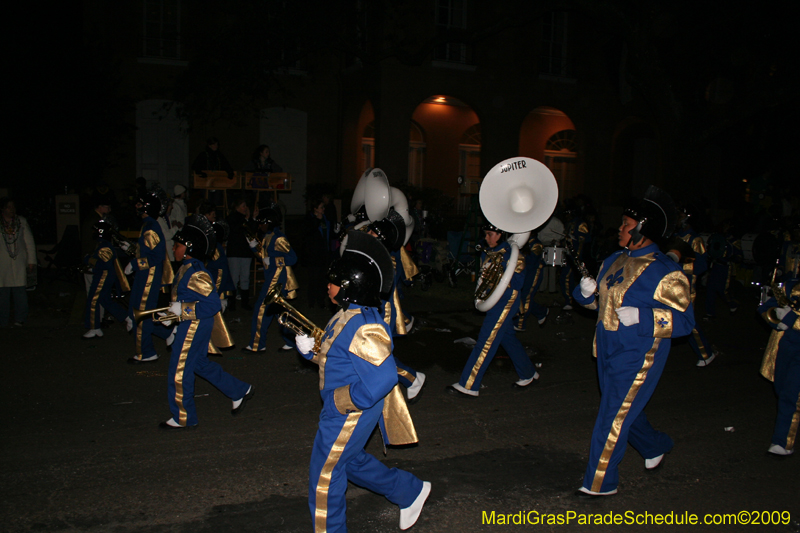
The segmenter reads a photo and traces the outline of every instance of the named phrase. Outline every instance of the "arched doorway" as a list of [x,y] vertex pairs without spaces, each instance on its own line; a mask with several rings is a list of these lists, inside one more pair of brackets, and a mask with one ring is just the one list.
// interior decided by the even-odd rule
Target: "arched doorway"
[[572,121],[564,112],[551,107],[541,106],[530,112],[523,122],[520,132],[520,155],[538,160],[545,164],[553,173],[559,185],[559,196],[562,200],[576,195],[582,191],[582,184],[578,171],[579,167],[577,136],[576,129]]

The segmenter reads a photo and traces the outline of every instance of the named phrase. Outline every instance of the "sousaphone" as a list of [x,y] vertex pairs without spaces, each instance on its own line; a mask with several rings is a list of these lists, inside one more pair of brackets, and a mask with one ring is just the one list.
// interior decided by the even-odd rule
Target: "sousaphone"
[[531,231],[537,228],[547,221],[555,209],[558,201],[558,185],[552,172],[542,163],[534,159],[523,157],[516,157],[499,162],[487,173],[482,182],[479,193],[480,206],[486,219],[496,227],[512,234],[507,240],[511,247],[511,253],[505,270],[490,294],[484,299],[475,298],[475,305],[478,310],[486,312],[496,304],[508,286],[514,273],[520,249],[527,241]]

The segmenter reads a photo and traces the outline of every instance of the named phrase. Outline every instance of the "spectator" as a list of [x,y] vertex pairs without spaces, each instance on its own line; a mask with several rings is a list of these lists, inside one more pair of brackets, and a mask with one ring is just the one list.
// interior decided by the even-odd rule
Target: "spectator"
[[26,219],[17,215],[14,201],[10,197],[0,198],[0,218],[2,222],[3,236],[3,248],[0,252],[0,327],[5,327],[10,323],[11,300],[12,295],[14,302],[14,326],[23,326],[28,317],[27,284],[27,274],[36,270],[36,250],[33,236]]

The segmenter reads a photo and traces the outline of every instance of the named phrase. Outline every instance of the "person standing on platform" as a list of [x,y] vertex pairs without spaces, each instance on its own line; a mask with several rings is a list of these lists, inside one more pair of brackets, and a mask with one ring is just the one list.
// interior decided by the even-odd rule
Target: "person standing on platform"
[[[258,225],[251,215],[249,207],[244,196],[240,196],[234,200],[233,208],[228,217],[227,221],[230,231],[226,250],[235,294],[241,301],[242,308],[246,310],[253,310],[250,301],[250,281],[253,258],[253,253],[248,243],[248,234],[255,241]],[[234,309],[236,298],[230,300],[231,309]]]
[[330,266],[328,287],[329,299],[340,308],[326,326],[317,349],[315,338],[299,334],[295,340],[299,352],[306,358],[320,365],[320,394],[323,404],[311,457],[309,483],[309,506],[315,531],[346,531],[346,492],[349,482],[384,496],[400,508],[399,527],[404,531],[415,524],[431,491],[431,484],[403,470],[388,467],[363,449],[376,426],[380,426],[385,445],[411,444],[419,441],[398,386],[392,351],[392,338],[380,308],[380,294],[390,290],[393,269],[388,252],[377,240],[361,232],[351,230],[348,234],[348,245],[341,257]]
[[278,173],[283,172],[283,168],[273,160],[270,155],[270,149],[268,145],[263,144],[258,146],[253,154],[251,161],[251,166],[252,172],[259,173],[270,173],[274,172]]
[[[158,425],[163,430],[176,430],[197,427],[198,421],[194,398],[195,375],[205,379],[232,400],[232,415],[240,414],[254,394],[252,386],[225,372],[220,365],[208,359],[215,318],[221,311],[221,303],[210,275],[202,264],[216,248],[215,233],[210,222],[202,215],[192,215],[175,237],[174,252],[176,258],[182,265],[178,271],[172,291],[169,315],[162,313],[162,318],[176,317],[178,324],[172,346],[168,375],[168,400],[172,417]],[[172,321],[166,320],[163,325],[170,326]]]
[[657,243],[671,233],[674,208],[671,199],[656,187],[650,187],[644,199],[628,201],[619,230],[619,246],[624,247],[603,261],[597,280],[587,277],[582,278],[572,294],[577,302],[586,308],[598,311],[594,348],[601,395],[599,411],[593,431],[588,464],[583,483],[576,495],[582,498],[594,498],[616,494],[618,489],[618,468],[629,442],[645,459],[645,469],[653,470],[663,465],[664,456],[674,447],[670,436],[653,429],[643,411],[654,392],[666,364],[672,338],[687,335],[695,325],[688,280],[678,265],[659,250]]
[[206,147],[195,159],[192,165],[192,171],[201,176],[206,177],[205,171],[225,171],[229,178],[233,178],[233,168],[219,149],[220,144],[218,138],[212,137],[207,140]]

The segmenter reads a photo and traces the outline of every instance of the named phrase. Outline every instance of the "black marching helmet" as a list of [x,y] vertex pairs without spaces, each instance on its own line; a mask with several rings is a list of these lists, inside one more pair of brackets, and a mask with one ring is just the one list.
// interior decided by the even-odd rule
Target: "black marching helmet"
[[330,266],[328,272],[328,278],[330,283],[340,288],[336,298],[337,303],[344,308],[349,304],[372,307],[380,307],[382,294],[388,294],[392,286],[394,275],[394,270],[388,250],[375,238],[363,232],[357,231],[350,231],[347,236],[348,240],[347,247],[340,258],[336,259]]
[[394,252],[398,250],[403,246],[405,239],[405,222],[401,215],[392,208],[386,218],[371,223],[368,227],[368,231],[375,233],[377,237],[390,252]]
[[213,255],[216,248],[216,234],[211,222],[205,216],[197,214],[192,214],[186,221],[184,225],[179,232],[174,235],[173,240],[186,246],[188,255],[199,260],[205,260]]
[[507,233],[493,224],[487,220],[485,224],[482,226],[481,231],[492,231],[501,235],[498,241],[498,245],[506,241]]
[[136,202],[142,206],[140,208],[137,204],[137,214],[141,215],[146,214],[150,217],[156,219],[160,216],[162,208],[162,204],[157,194],[152,191],[141,192]]
[[94,233],[94,237],[97,239],[104,239],[110,241],[115,229],[115,225],[112,221],[105,219],[101,219],[94,223],[93,227]]
[[282,218],[280,209],[277,203],[270,201],[262,203],[259,207],[258,215],[254,218],[259,225],[267,225],[267,233],[271,233],[282,225]]
[[674,202],[670,196],[659,188],[651,185],[646,192],[644,198],[634,198],[628,201],[624,211],[624,215],[638,222],[637,226],[630,232],[631,236],[630,244],[637,244],[646,238],[658,243],[669,237],[674,228],[677,214]]
[[219,243],[225,243],[228,241],[230,230],[230,226],[225,220],[219,220],[212,223],[212,226],[215,232],[216,242]]

